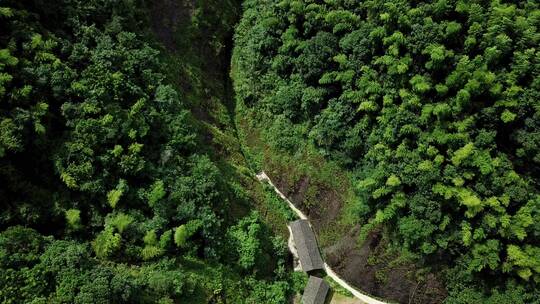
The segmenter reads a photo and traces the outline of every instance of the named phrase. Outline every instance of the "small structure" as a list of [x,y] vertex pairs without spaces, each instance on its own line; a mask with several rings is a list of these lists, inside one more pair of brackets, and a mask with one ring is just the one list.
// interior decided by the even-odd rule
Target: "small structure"
[[310,276],[307,284],[304,290],[301,302],[303,304],[324,304],[329,290],[329,286],[327,282],[320,278],[314,276]]
[[293,240],[295,245],[302,270],[307,273],[311,271],[324,269],[324,264],[317,246],[315,235],[310,226],[308,221],[300,219],[290,223],[290,226],[292,233]]

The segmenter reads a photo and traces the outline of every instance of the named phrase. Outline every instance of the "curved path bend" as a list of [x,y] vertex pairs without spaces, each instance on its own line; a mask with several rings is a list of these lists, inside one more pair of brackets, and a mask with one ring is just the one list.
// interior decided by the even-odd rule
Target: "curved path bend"
[[[336,282],[341,286],[353,294],[355,297],[368,304],[388,304],[376,299],[369,296],[359,291],[350,285],[336,274],[326,262],[324,262],[324,269],[328,275]],[[267,182],[282,199],[286,201],[290,208],[302,219],[309,220],[309,218],[290,201],[273,183],[266,173],[263,171],[256,175],[257,179],[262,182]]]

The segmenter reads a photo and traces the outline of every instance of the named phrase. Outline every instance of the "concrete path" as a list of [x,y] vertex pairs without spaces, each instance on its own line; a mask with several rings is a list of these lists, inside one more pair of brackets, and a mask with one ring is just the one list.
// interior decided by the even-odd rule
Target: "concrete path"
[[[335,281],[341,286],[346,289],[350,292],[357,298],[362,301],[368,304],[387,304],[387,303],[380,301],[369,296],[357,290],[342,279],[333,271],[329,265],[327,265],[325,261],[324,266],[327,275]],[[294,204],[276,187],[264,171],[256,175],[257,179],[262,182],[266,182],[271,185],[275,192],[285,201],[286,201],[290,208],[297,214],[299,218],[309,220],[307,216],[303,212],[296,208]]]

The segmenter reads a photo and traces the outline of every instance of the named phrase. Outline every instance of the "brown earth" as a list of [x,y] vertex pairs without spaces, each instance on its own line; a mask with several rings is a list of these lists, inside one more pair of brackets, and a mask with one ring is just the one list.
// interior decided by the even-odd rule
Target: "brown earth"
[[[434,304],[442,303],[447,295],[445,288],[440,279],[433,274],[425,275],[420,281],[415,278],[417,267],[410,263],[398,263],[394,265],[389,263],[396,260],[397,256],[385,256],[386,245],[379,230],[369,234],[365,242],[359,247],[358,243],[360,226],[350,227],[337,239],[333,239],[321,248],[328,264],[343,278],[352,285],[363,291],[386,300],[401,303]],[[291,178],[273,175],[271,178],[279,189],[300,209],[307,214],[318,235],[325,230],[330,229],[332,230],[339,219],[343,205],[342,199],[336,191],[319,184],[313,188],[318,190],[313,194],[309,187],[315,183],[307,176],[299,177],[298,181],[291,183]]]
[[[310,177],[306,176],[300,179],[293,189],[285,194],[296,204],[300,204],[302,211],[306,213],[312,223],[314,223],[315,229],[317,229],[328,226],[338,218],[342,205],[338,195],[334,190],[324,187],[324,185],[317,185],[317,189],[321,190],[317,193],[321,197],[317,197],[320,201],[324,201],[326,204],[312,204],[306,199],[308,190],[311,182]],[[283,189],[285,183],[281,183],[277,185],[279,189]]]
[[[328,304],[365,304],[365,302],[353,297],[349,297],[336,293],[330,293],[327,298],[325,303]],[[302,304],[301,301],[301,295],[297,295],[291,300],[292,304]]]

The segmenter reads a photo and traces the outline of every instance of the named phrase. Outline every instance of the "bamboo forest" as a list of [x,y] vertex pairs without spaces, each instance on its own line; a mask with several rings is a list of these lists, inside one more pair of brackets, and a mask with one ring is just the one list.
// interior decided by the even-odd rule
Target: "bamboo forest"
[[100,303],[393,304],[540,304],[540,2],[531,0],[0,0],[0,303]]

